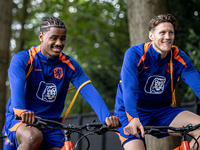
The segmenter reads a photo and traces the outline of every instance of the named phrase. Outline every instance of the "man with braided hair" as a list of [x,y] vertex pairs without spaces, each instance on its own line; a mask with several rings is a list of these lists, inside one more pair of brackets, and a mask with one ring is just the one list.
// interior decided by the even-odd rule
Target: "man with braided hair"
[[[63,110],[66,97],[70,82],[74,85],[76,89],[81,88],[80,92],[83,97],[93,108],[101,122],[106,122],[109,128],[115,128],[118,126],[119,122],[117,117],[112,116],[103,100],[91,83],[89,83],[82,87],[83,84],[90,80],[88,78],[76,60],[62,52],[65,45],[67,31],[63,22],[57,18],[51,17],[44,20],[40,28],[39,39],[42,45],[34,46],[29,50],[25,50],[13,55],[8,72],[11,88],[11,104],[6,114],[5,130],[9,139],[18,150],[59,150],[60,144],[64,136],[61,130],[48,129],[41,131],[34,127],[26,127],[26,124],[35,122],[35,117],[40,117],[45,119],[49,119],[57,121],[62,121],[60,116]],[[14,119],[15,115],[22,117],[21,121]]]
[[[183,79],[184,82],[190,86],[200,99],[200,76],[189,58],[182,50],[177,47],[172,45],[175,37],[175,30],[178,24],[177,20],[170,14],[162,14],[152,18],[149,24],[149,37],[152,42],[138,44],[128,49],[125,54],[120,77],[121,81],[118,86],[116,98],[115,111],[115,115],[118,116],[123,126],[118,128],[120,132],[119,137],[122,144],[125,150],[145,150],[144,137],[144,130],[143,126],[147,125],[164,126],[170,126],[181,127],[190,124],[196,125],[196,124],[200,123],[200,116],[175,106],[175,99],[174,92],[175,86],[179,77]],[[191,133],[196,139],[200,134],[200,129]],[[193,146],[194,140],[192,140],[189,144]]]

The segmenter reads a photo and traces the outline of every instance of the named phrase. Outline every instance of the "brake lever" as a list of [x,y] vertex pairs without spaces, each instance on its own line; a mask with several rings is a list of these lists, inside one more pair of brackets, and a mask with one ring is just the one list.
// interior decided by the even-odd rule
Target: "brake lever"
[[111,129],[108,128],[108,125],[107,127],[104,123],[100,129],[95,131],[94,133],[99,134],[97,135],[102,135]]
[[[35,121],[36,122],[32,125],[42,131],[45,129],[50,129],[54,128],[50,126],[45,122],[41,121],[41,120],[36,118]],[[31,125],[31,124],[30,123],[30,125]]]
[[37,127],[37,125],[33,124],[26,124],[26,127],[30,126]]
[[34,124],[27,124],[26,127],[31,126],[31,127],[35,127],[41,131],[45,130],[43,129],[52,128],[50,126],[41,124],[36,124],[38,125]]
[[160,134],[160,130],[158,129],[153,129],[155,128],[145,131],[145,134],[149,134],[153,136],[158,137]]
[[[47,125],[47,123],[42,121],[38,118],[35,118],[35,121],[33,125],[32,123],[25,125],[28,126],[32,126],[37,128],[42,131],[43,130],[48,128],[49,129],[54,127],[52,127]],[[20,120],[21,120],[21,117],[19,117],[16,115],[15,114],[15,119]]]

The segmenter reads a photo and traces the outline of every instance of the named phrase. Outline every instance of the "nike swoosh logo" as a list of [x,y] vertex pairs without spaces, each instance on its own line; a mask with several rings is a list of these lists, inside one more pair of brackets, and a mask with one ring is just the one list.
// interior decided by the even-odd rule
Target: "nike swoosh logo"
[[152,66],[147,66],[146,68],[144,65],[144,69],[147,69],[151,67]]
[[35,71],[42,71],[42,69],[37,69],[36,67]]

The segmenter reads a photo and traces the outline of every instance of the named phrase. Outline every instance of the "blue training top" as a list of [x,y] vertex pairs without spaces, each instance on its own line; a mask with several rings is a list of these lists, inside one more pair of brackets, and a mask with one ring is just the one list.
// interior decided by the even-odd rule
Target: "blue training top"
[[[77,90],[83,83],[89,80],[88,78],[76,60],[69,56],[61,52],[59,58],[53,58],[51,59],[43,55],[40,50],[40,46],[31,48],[31,58],[27,50],[19,52],[13,56],[8,72],[11,88],[11,100],[12,102],[8,110],[7,115],[8,120],[14,118],[14,114],[19,115],[25,111],[34,111],[35,115],[46,119],[60,120],[62,118],[60,116],[62,112],[65,105],[65,100],[68,90],[70,81]],[[80,92],[83,97],[92,107],[96,113],[98,117],[101,122],[105,122],[105,118],[111,115],[105,103],[100,95],[96,90],[90,82],[82,88]],[[30,73],[26,79],[25,77],[30,67],[30,59],[34,60],[33,61],[33,67]]]
[[[146,56],[144,53],[144,43],[132,47],[127,50],[125,54],[121,72],[120,76],[121,82],[118,86],[116,98],[115,111],[115,116],[121,116],[128,117],[129,122],[133,118],[138,117],[137,108],[147,110],[159,108],[171,105],[172,101],[171,83],[170,68],[170,57],[171,53],[169,52],[166,57],[162,61],[160,54],[154,50],[152,44],[147,49]],[[189,85],[200,99],[200,75],[194,67],[189,57],[180,49],[174,46],[173,46],[172,50],[173,54],[172,63],[173,61],[173,87],[174,89],[178,79],[180,76],[185,83]]]

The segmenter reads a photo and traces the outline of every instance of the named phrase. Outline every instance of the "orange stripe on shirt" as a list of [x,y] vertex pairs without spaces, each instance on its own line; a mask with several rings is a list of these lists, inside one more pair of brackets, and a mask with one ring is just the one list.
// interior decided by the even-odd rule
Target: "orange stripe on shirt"
[[65,54],[64,56],[61,52],[60,54],[59,59],[60,60],[68,65],[72,70],[76,71],[74,67],[71,63],[70,60],[66,60]]
[[146,53],[149,47],[152,43],[153,42],[148,42],[150,43],[145,43],[144,46],[144,53],[141,58],[137,66],[139,66],[142,62],[143,61],[146,59]]
[[182,59],[180,55],[178,55],[179,51],[179,50],[176,46],[172,46],[173,50],[174,48],[174,54],[173,52],[174,56],[174,60],[175,59],[181,63],[186,67],[187,67],[187,65],[183,59]]
[[21,122],[20,122],[16,124],[10,129],[8,130],[12,131],[16,131],[18,127],[23,123]]
[[131,116],[126,112],[127,117],[129,122],[134,118]]
[[35,57],[35,54],[39,52],[41,49],[41,45],[40,45],[36,47],[31,47],[30,52],[31,50],[31,56],[26,65],[27,67],[31,62],[32,61],[33,61]]
[[24,112],[26,112],[26,110],[19,109],[15,108],[13,108],[15,114],[20,117],[20,115]]

